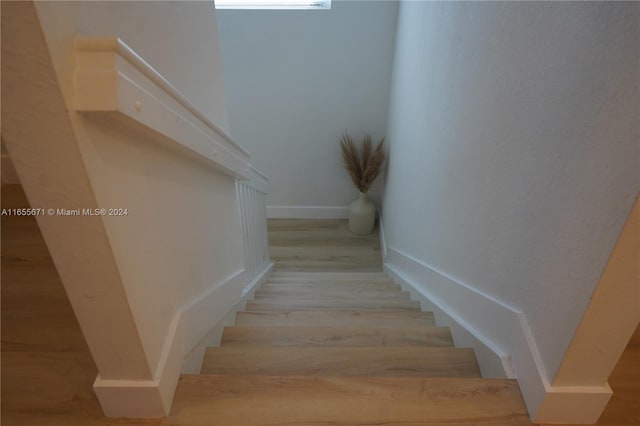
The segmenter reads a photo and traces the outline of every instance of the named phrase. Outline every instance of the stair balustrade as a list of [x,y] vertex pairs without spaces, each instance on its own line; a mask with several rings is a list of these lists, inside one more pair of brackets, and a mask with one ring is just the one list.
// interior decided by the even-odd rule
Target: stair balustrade
[[242,180],[236,179],[236,190],[243,235],[244,255],[245,253],[246,284],[243,291],[243,296],[253,288],[254,281],[261,276],[270,263],[268,247],[266,201],[268,177],[252,167],[249,172],[250,176],[249,180]]

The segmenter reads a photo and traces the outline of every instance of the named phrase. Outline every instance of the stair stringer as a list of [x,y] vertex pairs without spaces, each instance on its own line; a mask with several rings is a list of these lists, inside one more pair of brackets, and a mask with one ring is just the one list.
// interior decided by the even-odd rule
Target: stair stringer
[[[543,364],[533,336],[523,313],[450,277],[444,273],[393,247],[388,247],[383,271],[404,289],[410,292],[412,299],[420,301],[422,309],[433,310],[437,325],[451,327],[455,344],[474,347],[483,377],[507,377],[517,379],[526,406],[531,419],[536,420],[546,400],[551,396],[556,402],[555,406],[562,405],[566,407],[589,407],[589,411],[582,409],[579,418],[568,413],[562,414],[562,423],[594,423],[612,395],[607,382],[600,386],[577,386],[560,388],[552,386],[550,378]],[[547,418],[546,423],[556,422]]]

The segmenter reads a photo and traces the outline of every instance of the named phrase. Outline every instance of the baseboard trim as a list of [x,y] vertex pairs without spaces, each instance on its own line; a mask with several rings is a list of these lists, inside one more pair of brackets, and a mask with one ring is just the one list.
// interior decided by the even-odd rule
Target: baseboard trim
[[590,387],[584,386],[554,386],[548,389],[533,420],[535,423],[558,424],[592,424],[596,423],[606,406],[613,393],[608,384],[601,386],[594,386]]
[[[462,341],[464,345],[474,347],[483,375],[487,377],[500,375],[500,368],[505,376],[517,378],[530,417],[537,423],[594,423],[611,393],[607,384],[601,387],[582,387],[576,386],[552,387],[548,378],[526,318],[522,312],[478,291],[429,265],[393,247],[388,247],[388,256],[384,265],[385,272],[410,291],[412,295],[432,309],[439,324],[451,326],[457,345]],[[586,409],[585,404],[591,404]]]
[[275,267],[275,262],[268,262],[265,266],[262,271],[258,273],[256,277],[244,287],[241,294],[241,298],[245,298],[249,295],[253,293],[261,284],[265,282],[268,277],[273,271]]
[[517,378],[526,407],[533,422],[553,424],[584,424],[595,423],[612,395],[612,391],[606,382],[601,386],[552,386],[543,364],[525,315],[516,309],[463,283],[427,264],[393,247],[388,247],[388,254],[384,266],[385,272],[408,291],[428,309],[433,310],[438,324],[451,326],[456,345],[474,347],[484,377],[497,377],[502,376]]
[[462,318],[439,298],[430,293],[424,288],[417,284],[418,280],[412,278],[394,264],[387,262],[383,265],[385,272],[406,291],[410,292],[411,298],[420,302],[422,309],[432,311],[438,325],[450,326],[456,346],[473,347],[476,353],[481,371],[483,377],[502,378],[514,378],[513,369],[510,363],[510,359],[506,352],[501,350],[490,340],[475,327]]
[[349,208],[345,206],[267,206],[267,217],[270,218],[303,219],[344,219],[348,218],[349,212]]
[[381,209],[377,209],[378,217],[379,235],[381,251],[383,262],[385,262],[387,258],[387,251],[386,236],[385,234]]
[[158,418],[166,415],[167,409],[160,394],[160,386],[158,381],[152,380],[139,381],[127,380],[104,380],[98,375],[94,382],[93,387],[106,417],[151,418]]
[[246,285],[246,270],[242,269],[233,273],[180,309],[174,316],[168,329],[161,357],[152,380],[115,380],[103,379],[98,375],[93,386],[106,416],[110,417],[151,418],[165,417],[169,414],[173,398],[185,359],[198,346],[203,346],[203,341],[217,326],[243,306],[243,301],[252,294],[259,285],[266,280],[275,265],[270,261],[259,274]]

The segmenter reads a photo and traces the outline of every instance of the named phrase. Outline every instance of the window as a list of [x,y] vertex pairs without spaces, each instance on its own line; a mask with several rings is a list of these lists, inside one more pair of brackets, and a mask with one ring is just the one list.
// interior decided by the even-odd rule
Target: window
[[218,9],[299,9],[316,9],[320,10],[325,9],[331,9],[331,0],[214,0],[215,8]]

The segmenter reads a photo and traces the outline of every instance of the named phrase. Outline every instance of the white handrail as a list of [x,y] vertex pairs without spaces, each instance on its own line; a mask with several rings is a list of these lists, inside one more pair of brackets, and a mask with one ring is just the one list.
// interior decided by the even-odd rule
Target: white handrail
[[249,160],[250,154],[220,128],[213,123],[164,77],[121,40],[116,37],[77,37],[75,39],[75,56],[73,104],[76,111],[89,114],[108,113],[104,118],[111,119],[121,117],[159,133],[175,143],[178,150],[198,156],[225,173],[241,179],[250,179],[254,169]]
[[250,156],[249,152],[231,138],[228,134],[213,123],[203,114],[176,88],[131,48],[119,38],[113,37],[76,36],[75,41],[75,48],[77,52],[104,52],[115,51],[124,58],[146,76],[154,82],[192,114],[204,123],[228,143],[245,156]]

